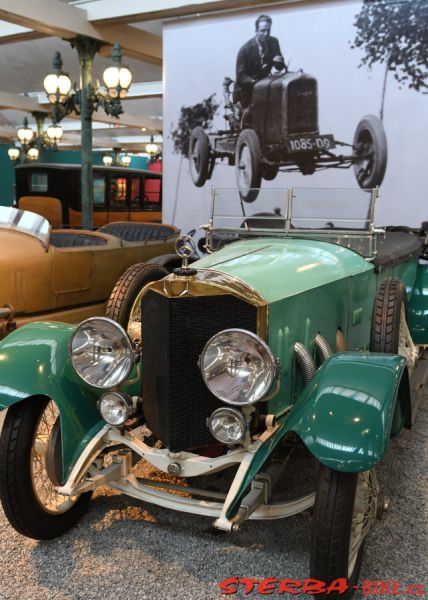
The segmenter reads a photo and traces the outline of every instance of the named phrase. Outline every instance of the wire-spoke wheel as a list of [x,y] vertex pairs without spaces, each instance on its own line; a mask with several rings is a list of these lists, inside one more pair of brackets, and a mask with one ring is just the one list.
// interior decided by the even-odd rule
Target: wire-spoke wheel
[[379,486],[376,475],[375,470],[371,470],[358,474],[355,496],[354,507],[352,517],[348,561],[348,580],[352,577],[362,545],[367,534],[377,515],[377,503],[379,495]]
[[62,473],[61,423],[57,405],[46,397],[31,397],[8,409],[0,440],[0,496],[5,513],[12,526],[20,533],[36,539],[48,539],[59,536],[75,524],[87,508],[91,496],[91,492],[79,496],[69,497],[58,493],[57,488],[61,483]]
[[404,302],[401,305],[399,326],[398,345],[398,349],[397,353],[406,359],[410,377],[415,367],[418,356],[418,350],[413,342],[407,322],[406,308]]
[[60,419],[58,408],[51,399],[41,415],[35,431],[31,452],[31,475],[34,492],[38,501],[46,512],[54,514],[62,514],[71,508],[77,500],[76,496],[70,497],[59,494],[55,488],[60,485],[62,475],[60,471],[61,461]]
[[311,577],[324,581],[327,585],[337,579],[347,579],[348,592],[340,594],[331,593],[320,598],[351,598],[354,592],[354,586],[358,581],[365,539],[376,517],[379,493],[379,488],[374,469],[359,474],[338,472],[321,465],[319,473],[319,481],[314,508],[311,551]]

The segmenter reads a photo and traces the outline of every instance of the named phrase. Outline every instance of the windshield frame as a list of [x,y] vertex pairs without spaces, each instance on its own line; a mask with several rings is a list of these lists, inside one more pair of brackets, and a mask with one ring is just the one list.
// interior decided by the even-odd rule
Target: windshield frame
[[[302,188],[283,188],[285,203],[285,214],[279,218],[274,215],[263,217],[263,220],[279,221],[284,222],[284,228],[251,227],[247,222],[252,216],[246,216],[242,197],[240,201],[242,212],[242,217],[245,221],[245,227],[220,227],[215,225],[216,215],[216,201],[222,189],[231,191],[231,188],[212,188],[211,192],[211,211],[209,224],[200,227],[207,232],[206,241],[206,247],[209,254],[216,250],[216,236],[221,238],[225,242],[254,237],[285,238],[298,238],[311,239],[330,242],[349,248],[361,255],[369,261],[375,260],[377,252],[377,240],[378,234],[383,234],[384,230],[375,227],[374,220],[376,202],[379,195],[379,189],[375,188],[366,191],[370,194],[369,208],[367,218],[367,227],[363,229],[336,228],[332,229],[322,229],[294,227],[292,223],[293,215],[293,200],[296,196],[295,191]],[[341,191],[341,188],[333,188],[329,190]],[[324,188],[327,194],[328,189]]]
[[35,239],[41,243],[46,250],[48,248],[51,234],[51,226],[47,219],[40,215],[27,210],[23,210],[10,206],[0,206],[0,230],[11,231],[15,231],[31,237]]

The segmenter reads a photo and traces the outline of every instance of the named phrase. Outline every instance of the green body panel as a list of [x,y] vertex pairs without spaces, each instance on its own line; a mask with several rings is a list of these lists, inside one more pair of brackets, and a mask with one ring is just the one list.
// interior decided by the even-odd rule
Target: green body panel
[[227,273],[244,281],[252,287],[270,304],[344,278],[368,271],[373,273],[373,266],[362,257],[353,251],[336,244],[315,240],[284,238],[278,239],[272,238],[248,240],[231,244],[214,254],[200,260],[192,265],[196,268],[208,268]]
[[[97,400],[104,391],[88,385],[74,372],[69,355],[69,344],[75,326],[61,323],[32,323],[19,329],[0,342],[0,411],[30,396],[44,395],[54,400],[60,412],[61,422],[63,462],[63,476],[65,481],[89,439],[105,425],[97,409]],[[135,390],[128,389],[128,393],[136,393]]]
[[293,346],[296,341],[302,342],[312,356],[317,358],[313,341],[316,334],[320,333],[326,340],[334,352],[336,348],[336,333],[339,328],[344,336],[348,350],[369,350],[373,305],[377,290],[382,280],[389,276],[401,278],[409,294],[413,286],[416,276],[418,258],[414,257],[391,267],[379,269],[352,250],[333,243],[307,239],[286,238],[249,239],[231,244],[218,252],[195,263],[196,268],[209,268],[229,274],[249,284],[268,302],[268,343],[275,357],[280,358],[280,390],[269,403],[269,412],[275,413],[285,406],[294,403],[302,390],[302,380],[294,358]]
[[[307,291],[304,295],[288,297],[269,306],[269,344],[275,356],[280,359],[281,369],[280,373],[281,383],[279,392],[269,403],[269,412],[275,413],[298,397],[302,387],[302,380],[296,365],[293,348],[295,341],[301,341],[310,353],[316,358],[316,352],[313,341],[316,334],[321,333],[334,352],[336,348],[335,338],[338,327],[343,333],[351,350],[367,350],[370,338],[371,315],[376,282],[372,271],[367,271],[355,276],[342,279]],[[357,322],[353,324],[352,314],[359,315]]]
[[345,472],[359,472],[368,470],[380,461],[385,451],[391,430],[399,385],[405,366],[405,359],[396,355],[350,352],[336,354],[324,362],[308,386],[304,389],[290,412],[280,419],[280,425],[267,442],[263,444],[255,454],[251,465],[241,486],[228,511],[228,519],[233,515],[246,489],[279,442],[290,432],[297,433],[311,453],[323,464],[332,469]]
[[416,281],[413,290],[408,307],[409,327],[412,338],[416,344],[428,345],[428,264],[418,264]]

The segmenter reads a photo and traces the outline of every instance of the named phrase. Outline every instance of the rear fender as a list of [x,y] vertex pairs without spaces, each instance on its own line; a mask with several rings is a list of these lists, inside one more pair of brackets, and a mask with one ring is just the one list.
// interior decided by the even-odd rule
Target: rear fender
[[76,326],[60,323],[32,323],[22,327],[0,342],[0,411],[29,397],[45,396],[54,400],[58,407],[61,419],[63,474],[63,482],[67,479],[75,463],[86,444],[106,423],[101,419],[97,407],[97,401],[103,390],[97,389],[84,383],[72,367],[69,352],[69,343]]
[[396,355],[350,352],[336,354],[326,360],[287,414],[279,418],[275,427],[264,443],[258,446],[250,462],[248,469],[227,509],[226,515],[229,519],[234,515],[245,491],[281,441],[290,433],[297,434],[312,454],[323,464],[337,471],[358,472],[370,469],[380,461],[386,449],[394,415],[394,411],[399,390],[404,402],[410,402],[406,364],[405,359]]

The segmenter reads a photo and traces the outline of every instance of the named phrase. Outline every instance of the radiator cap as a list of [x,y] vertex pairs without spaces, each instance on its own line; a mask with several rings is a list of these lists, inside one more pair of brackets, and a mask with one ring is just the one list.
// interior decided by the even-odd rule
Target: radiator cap
[[193,276],[197,274],[196,269],[189,267],[188,262],[190,257],[196,253],[196,245],[192,237],[188,235],[183,235],[178,238],[175,243],[175,248],[176,252],[182,259],[182,263],[181,267],[173,269],[173,273],[178,276]]

